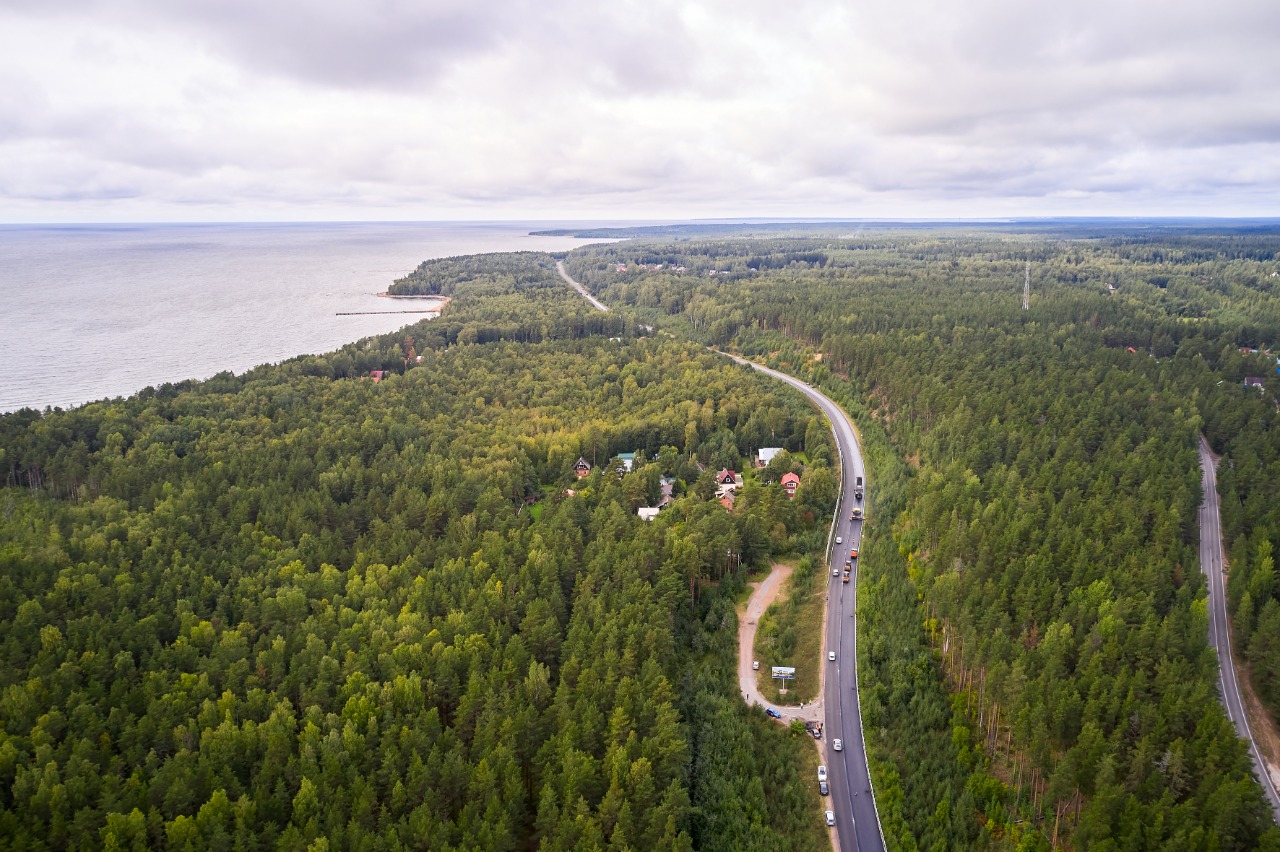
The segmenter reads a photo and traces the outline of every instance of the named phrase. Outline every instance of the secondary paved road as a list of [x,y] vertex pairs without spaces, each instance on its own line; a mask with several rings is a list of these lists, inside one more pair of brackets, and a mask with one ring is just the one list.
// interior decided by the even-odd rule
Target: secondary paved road
[[607,306],[600,302],[589,293],[583,285],[570,277],[564,267],[563,261],[557,261],[557,269],[562,278],[576,290],[597,309],[603,312],[607,312],[609,310]]
[[[845,584],[840,576],[829,576],[826,648],[836,651],[837,661],[823,663],[830,668],[825,679],[824,701],[826,717],[824,733],[828,751],[831,806],[836,815],[841,852],[878,852],[885,849],[868,769],[858,695],[856,639],[856,596],[858,559],[852,559],[850,582]],[[853,544],[861,544],[862,521],[850,519],[853,508],[866,506],[869,495],[864,490],[864,500],[856,499],[856,482],[866,482],[865,467],[853,426],[842,409],[818,390],[788,375],[736,357],[730,357],[795,387],[811,399],[832,423],[841,461],[841,494],[831,539],[830,565],[842,569]],[[832,750],[835,738],[841,738],[844,750],[837,753]],[[836,537],[843,539],[840,545],[833,543]]]
[[1240,736],[1248,743],[1256,774],[1260,780],[1273,811],[1273,817],[1280,823],[1280,799],[1275,784],[1267,771],[1250,729],[1237,681],[1227,621],[1223,548],[1220,523],[1219,498],[1216,488],[1216,461],[1206,439],[1201,434],[1199,444],[1203,497],[1199,512],[1200,542],[1200,564],[1208,579],[1210,615],[1209,638],[1217,653],[1220,673],[1220,690],[1223,703]]
[[[885,848],[867,764],[860,711],[857,676],[856,613],[857,559],[852,560],[850,583],[845,584],[839,576],[828,577],[829,593],[826,615],[827,630],[825,647],[836,651],[837,661],[822,663],[831,668],[824,674],[825,740],[827,746],[831,809],[836,813],[840,852],[882,852]],[[842,409],[818,390],[785,374],[731,355],[729,357],[797,388],[815,403],[832,424],[841,462],[841,497],[831,529],[829,563],[841,568],[852,544],[861,542],[862,522],[849,519],[854,508],[867,505],[867,493],[862,501],[856,498],[856,483],[865,483],[865,468],[854,428]],[[562,277],[600,311],[609,310],[568,275],[561,261],[556,266]],[[842,739],[843,749],[839,754],[831,750],[836,738]],[[833,543],[838,535],[844,541],[840,546]]]

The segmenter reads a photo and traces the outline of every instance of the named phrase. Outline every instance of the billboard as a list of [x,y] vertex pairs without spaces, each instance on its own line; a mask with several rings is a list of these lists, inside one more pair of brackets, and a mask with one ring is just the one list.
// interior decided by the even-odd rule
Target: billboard
[[772,678],[791,679],[795,679],[795,667],[772,666]]

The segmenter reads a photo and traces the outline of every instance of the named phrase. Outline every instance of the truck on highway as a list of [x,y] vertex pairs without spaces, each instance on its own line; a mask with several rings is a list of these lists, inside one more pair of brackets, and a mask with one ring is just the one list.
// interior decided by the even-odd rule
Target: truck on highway
[[863,516],[863,512],[861,507],[854,507],[851,512],[850,519],[851,521],[861,519]]
[[859,550],[857,546],[851,548],[850,555],[850,559],[857,559],[859,554]]
[[842,578],[842,583],[846,584],[850,582],[850,572],[847,568],[843,573]]
[[859,500],[863,499],[863,478],[857,475],[855,485],[855,498]]

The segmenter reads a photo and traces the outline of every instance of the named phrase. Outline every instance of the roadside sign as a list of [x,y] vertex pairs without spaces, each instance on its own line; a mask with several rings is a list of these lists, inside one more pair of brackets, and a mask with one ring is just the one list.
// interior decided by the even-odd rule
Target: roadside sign
[[772,666],[771,668],[772,672],[772,678],[787,679],[795,679],[795,667]]

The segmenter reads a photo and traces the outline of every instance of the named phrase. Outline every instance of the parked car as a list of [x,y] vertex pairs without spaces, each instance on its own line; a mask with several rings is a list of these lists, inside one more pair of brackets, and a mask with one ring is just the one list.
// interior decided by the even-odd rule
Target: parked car
[[837,738],[833,740],[833,749],[837,752],[842,751],[842,740]]
[[829,661],[835,661],[836,659],[836,653],[833,651],[829,651],[828,656]]
[[817,770],[818,774],[818,778],[819,782],[823,782],[827,781],[827,771],[825,765],[819,765]]
[[782,719],[782,714],[778,711],[772,708],[767,708],[766,711],[767,715],[773,718]]
[[753,660],[752,669],[758,671],[760,667],[760,664],[758,660],[754,661]]
[[830,810],[825,811],[826,826],[832,826],[836,825],[834,812]]
[[823,796],[829,796],[829,787],[827,782],[823,781],[819,783],[820,794]]

